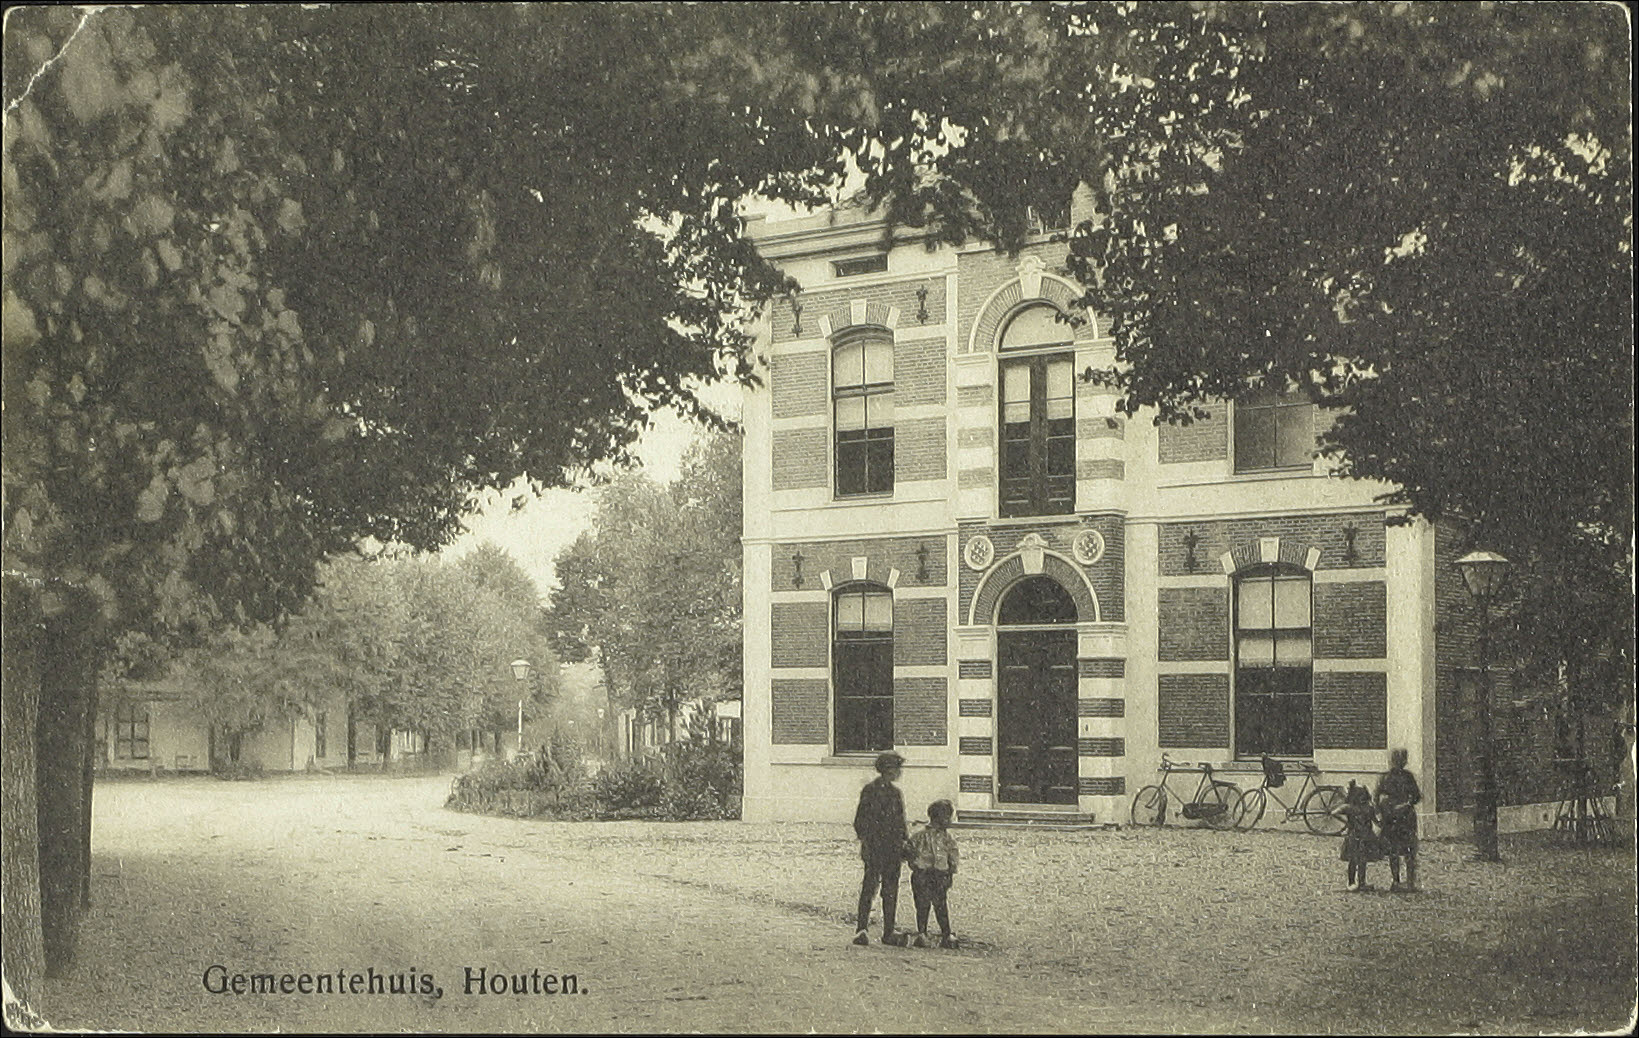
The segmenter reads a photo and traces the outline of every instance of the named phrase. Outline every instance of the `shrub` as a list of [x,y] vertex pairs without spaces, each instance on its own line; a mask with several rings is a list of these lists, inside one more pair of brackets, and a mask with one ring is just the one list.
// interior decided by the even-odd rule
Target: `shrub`
[[652,764],[642,760],[633,760],[604,766],[599,772],[592,783],[600,813],[607,816],[651,814],[662,806],[665,789],[662,771]]
[[738,803],[731,802],[710,785],[697,790],[674,785],[667,785],[662,803],[662,817],[672,821],[713,820],[738,818]]
[[687,739],[665,747],[665,787],[664,814],[668,819],[682,820],[738,818],[742,792],[742,747],[738,738],[728,742],[711,739],[710,715],[699,715],[692,721]]
[[523,753],[510,760],[491,760],[455,779],[446,806],[472,811],[529,816],[548,815],[561,818],[589,818],[595,811],[596,800],[578,745],[571,737],[555,735],[552,741],[536,751]]
[[263,770],[260,764],[237,761],[223,761],[214,763],[211,772],[217,778],[230,781],[253,781],[260,780],[263,776]]

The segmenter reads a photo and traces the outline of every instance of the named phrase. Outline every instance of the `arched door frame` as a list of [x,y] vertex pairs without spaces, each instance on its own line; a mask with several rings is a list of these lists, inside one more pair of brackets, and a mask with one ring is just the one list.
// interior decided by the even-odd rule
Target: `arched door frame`
[[1016,582],[1034,576],[1047,576],[1059,583],[1077,604],[1077,627],[1102,621],[1097,594],[1080,568],[1069,558],[1057,552],[1042,548],[1026,548],[1010,555],[994,565],[980,580],[969,606],[967,621],[969,626],[998,627],[997,620],[1001,601]]
[[[1078,804],[1079,792],[1077,722],[1079,629],[1085,602],[1096,610],[1096,602],[1075,594],[1075,584],[1068,585],[1044,563],[1007,581],[987,612],[995,633],[996,711],[995,773],[997,798],[1004,803],[1065,806]],[[999,620],[1003,604],[1029,580],[1051,581],[1066,596],[1073,615],[1067,620],[1003,625]]]

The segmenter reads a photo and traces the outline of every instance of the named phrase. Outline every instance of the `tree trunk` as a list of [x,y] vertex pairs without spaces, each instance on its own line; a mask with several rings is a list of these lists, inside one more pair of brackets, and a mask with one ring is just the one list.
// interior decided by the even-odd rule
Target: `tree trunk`
[[[0,949],[0,967],[13,995],[26,1007],[32,1001],[45,970],[41,913],[35,728],[38,714],[40,667],[40,621],[38,595],[21,581],[6,578],[0,598],[0,628],[6,650],[0,654],[5,692],[0,697],[0,798],[0,827],[6,838],[0,842],[0,912],[5,919],[6,937]],[[15,1023],[8,1010],[5,1022]]]
[[47,619],[41,663],[40,699],[36,724],[36,788],[40,846],[41,916],[47,977],[61,975],[73,961],[76,928],[81,914],[81,887],[90,864],[85,856],[86,840],[82,830],[89,817],[85,802],[84,763],[88,751],[85,713],[90,705],[95,674],[95,659],[87,628],[90,615],[83,602],[72,602],[58,614]]
[[357,748],[357,724],[352,702],[350,701],[347,708],[346,735],[347,763],[350,770],[356,766]]
[[81,859],[84,864],[81,879],[80,904],[82,909],[89,908],[91,903],[91,853],[95,768],[98,751],[96,728],[99,694],[96,667],[90,668],[86,697],[82,775]]
[[1612,730],[1613,748],[1617,750],[1616,774],[1612,777],[1617,781],[1614,826],[1619,841],[1629,844],[1634,840],[1636,831],[1636,818],[1639,814],[1639,806],[1636,802],[1636,785],[1639,781],[1635,766],[1635,703],[1631,699],[1617,710]]

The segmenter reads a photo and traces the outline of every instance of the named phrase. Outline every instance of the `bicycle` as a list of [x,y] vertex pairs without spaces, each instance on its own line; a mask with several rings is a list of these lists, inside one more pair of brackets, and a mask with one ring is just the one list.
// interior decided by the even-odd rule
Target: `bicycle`
[[[1214,778],[1211,764],[1174,762],[1164,753],[1159,770],[1162,775],[1161,783],[1148,785],[1139,790],[1132,801],[1131,816],[1133,825],[1158,826],[1166,823],[1169,798],[1177,803],[1177,813],[1187,819],[1203,821],[1213,829],[1226,830],[1233,827],[1241,799],[1241,789],[1232,783]],[[1199,771],[1200,778],[1192,799],[1186,800],[1168,785],[1171,775],[1188,771]]]
[[1262,758],[1263,780],[1259,786],[1247,791],[1240,800],[1239,813],[1233,824],[1238,829],[1247,830],[1255,826],[1264,814],[1268,798],[1273,797],[1284,811],[1280,824],[1301,817],[1310,831],[1323,836],[1339,836],[1344,828],[1343,820],[1333,812],[1345,803],[1345,791],[1337,785],[1321,785],[1318,781],[1319,770],[1310,762],[1300,762],[1303,778],[1291,802],[1286,801],[1276,790],[1284,785],[1287,775],[1284,763],[1264,754]]

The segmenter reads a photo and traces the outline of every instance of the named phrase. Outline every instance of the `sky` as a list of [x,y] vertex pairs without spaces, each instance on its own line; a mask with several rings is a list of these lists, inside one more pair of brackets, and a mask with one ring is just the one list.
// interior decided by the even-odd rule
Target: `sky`
[[[553,490],[537,495],[517,483],[511,489],[486,495],[484,510],[467,521],[468,531],[440,554],[447,559],[456,560],[487,540],[508,551],[535,583],[544,597],[555,587],[554,560],[582,532],[589,529],[597,506],[597,489]],[[666,483],[677,478],[683,456],[701,432],[699,427],[668,410],[653,414],[650,428],[642,435],[634,452],[644,472],[657,482]],[[701,390],[701,399],[718,414],[735,420],[740,416],[741,388],[730,385],[715,385]],[[747,215],[760,214],[773,222],[807,215],[787,205],[758,197],[744,199],[740,210]],[[509,503],[520,493],[529,498],[523,509],[513,512]],[[850,174],[839,195],[857,187],[857,174]]]
[[[456,560],[487,540],[506,550],[535,582],[543,597],[555,586],[554,563],[556,556],[590,526],[597,506],[597,488],[552,490],[532,495],[526,487],[516,485],[506,491],[487,494],[483,511],[467,520],[468,531],[440,554],[447,559]],[[684,454],[700,434],[702,428],[667,409],[653,414],[650,427],[641,436],[634,451],[642,471],[658,483],[676,480]],[[731,385],[713,385],[701,390],[701,399],[718,414],[735,420],[740,414],[741,388]],[[511,509],[511,500],[521,492],[528,501],[518,512]]]

